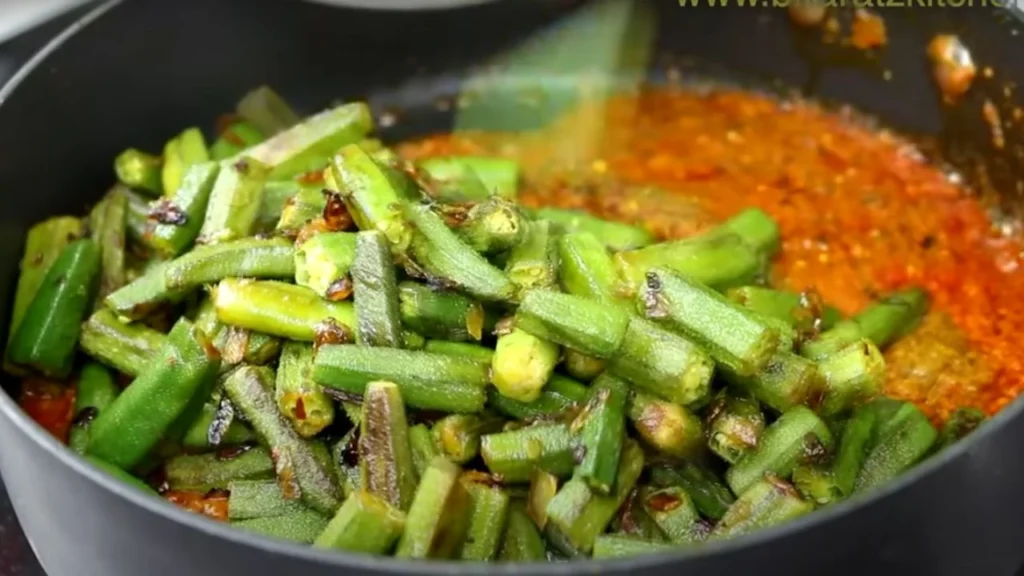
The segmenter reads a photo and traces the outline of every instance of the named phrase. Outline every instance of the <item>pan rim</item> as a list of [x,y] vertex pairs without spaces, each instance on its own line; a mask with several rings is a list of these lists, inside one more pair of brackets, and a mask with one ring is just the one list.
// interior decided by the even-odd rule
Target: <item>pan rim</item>
[[[701,560],[763,545],[777,539],[796,537],[805,532],[836,521],[861,509],[900,495],[920,480],[931,476],[952,461],[965,456],[976,445],[996,433],[1024,411],[1024,395],[1019,396],[971,435],[880,488],[860,497],[855,497],[785,524],[724,541],[707,543],[698,547],[623,558],[553,563],[472,563],[461,561],[413,561],[319,549],[249,533],[195,513],[184,510],[161,498],[156,498],[115,479],[80,457],[42,428],[18,406],[16,400],[4,391],[0,393],[0,417],[9,419],[18,431],[76,473],[111,493],[125,499],[149,512],[202,533],[270,553],[296,557],[305,561],[337,567],[385,573],[401,572],[426,576],[439,576],[444,574],[475,575],[499,573],[567,576],[603,569],[617,570],[650,568],[660,565]],[[23,65],[0,90],[1,107],[28,76],[40,69],[50,55],[59,49],[70,39],[108,12],[122,4],[125,0],[107,0],[71,24],[52,39]]]

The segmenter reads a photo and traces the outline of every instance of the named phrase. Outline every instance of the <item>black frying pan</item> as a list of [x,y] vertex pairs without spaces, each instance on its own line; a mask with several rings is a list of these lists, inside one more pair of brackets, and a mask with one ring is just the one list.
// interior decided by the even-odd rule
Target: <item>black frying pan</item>
[[[401,14],[342,10],[284,0],[136,0],[100,6],[51,43],[0,94],[0,189],[6,194],[7,208],[0,211],[0,270],[11,281],[0,284],[0,302],[9,302],[27,225],[52,214],[79,211],[98,198],[112,180],[111,158],[126,145],[157,150],[167,135],[231,109],[239,95],[259,83],[272,84],[304,111],[313,111],[336,99],[368,98],[377,109],[401,107],[403,120],[382,134],[389,141],[446,128],[452,119],[433,104],[437,97],[455,93],[468,67],[556,17],[550,4],[515,0],[446,12]],[[407,562],[319,551],[249,535],[126,489],[71,454],[21,413],[9,396],[0,393],[0,469],[28,537],[51,576],[198,576],[368,573],[479,574],[685,573],[713,576],[760,572],[787,574],[862,574],[875,569],[897,569],[913,574],[1013,574],[1024,558],[1024,498],[1023,403],[1013,404],[972,437],[877,492],[771,530],[685,552],[616,561],[513,566]],[[992,64],[999,78],[1024,80],[1024,34],[1017,36],[1018,21],[983,8],[882,10],[889,23],[890,49],[883,65],[867,66],[847,60],[835,68],[820,50],[796,42],[783,9],[681,9],[675,0],[659,1],[659,53],[697,57],[702,73],[780,80],[785,85],[814,89],[822,98],[846,101],[904,130],[946,134],[950,153],[982,152],[1007,191],[1020,173],[1020,157],[991,151],[979,122],[978,93],[960,110],[944,110],[935,97],[922,49],[935,31],[959,31],[982,64]],[[892,71],[891,80],[882,80],[881,68]]]

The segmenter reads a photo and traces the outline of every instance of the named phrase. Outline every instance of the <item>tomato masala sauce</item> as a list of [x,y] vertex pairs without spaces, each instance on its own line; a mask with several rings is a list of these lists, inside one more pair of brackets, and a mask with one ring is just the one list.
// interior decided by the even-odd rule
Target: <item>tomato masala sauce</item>
[[[596,158],[583,165],[584,180],[622,182],[622,186],[582,185],[578,161],[570,178],[551,167],[553,137],[528,140],[480,134],[438,135],[404,145],[399,151],[411,158],[448,154],[487,153],[514,156],[522,162],[529,187],[522,202],[586,208],[601,216],[640,223],[665,239],[691,235],[748,206],[758,206],[777,218],[784,242],[769,283],[781,288],[818,291],[827,301],[851,315],[887,291],[911,285],[925,286],[932,298],[932,310],[918,330],[888,349],[886,394],[915,402],[938,422],[959,406],[975,406],[992,414],[1014,399],[1024,385],[1024,365],[1016,349],[1016,337],[1024,328],[1024,308],[1016,296],[1024,291],[1024,272],[1020,265],[1021,242],[994,227],[986,207],[958,179],[925,159],[911,142],[891,132],[874,128],[849,111],[830,112],[812,103],[784,101],[750,92],[731,90],[697,91],[663,88],[610,102],[602,113],[603,134]],[[573,133],[572,118],[558,127],[558,134]]]

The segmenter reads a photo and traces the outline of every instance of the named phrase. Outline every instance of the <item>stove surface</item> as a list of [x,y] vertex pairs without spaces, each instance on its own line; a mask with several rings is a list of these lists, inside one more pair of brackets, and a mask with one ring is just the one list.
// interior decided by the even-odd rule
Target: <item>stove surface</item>
[[6,492],[0,482],[0,576],[45,576],[21,530]]

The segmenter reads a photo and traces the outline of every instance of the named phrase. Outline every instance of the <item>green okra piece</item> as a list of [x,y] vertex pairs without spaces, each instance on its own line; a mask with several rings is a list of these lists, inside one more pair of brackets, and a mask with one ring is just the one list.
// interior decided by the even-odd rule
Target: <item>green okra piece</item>
[[826,416],[832,416],[842,413],[857,404],[875,396],[880,392],[884,383],[886,371],[884,358],[879,350],[870,340],[865,338],[846,347],[823,359],[818,362],[818,369],[824,384],[823,395],[817,411]]
[[312,346],[306,343],[296,342],[288,342],[283,345],[275,380],[275,396],[278,408],[289,421],[300,436],[309,438],[314,436],[335,421],[335,406],[321,386],[312,380],[312,372],[314,353]]
[[250,157],[244,157],[237,160],[223,161],[210,193],[206,211],[197,241],[203,244],[214,244],[247,237],[254,232],[262,201],[264,185],[268,177],[268,166]]
[[284,498],[278,483],[274,480],[235,480],[230,482],[227,487],[230,494],[228,500],[228,517],[231,522],[259,518],[272,518],[308,510],[299,500]]
[[580,413],[572,423],[569,430],[578,433],[584,454],[574,471],[574,477],[584,480],[593,492],[602,495],[609,495],[614,491],[625,430],[625,420],[626,406],[629,394],[627,384],[611,375],[605,374],[598,378],[591,386],[588,398]]
[[460,239],[429,206],[407,204],[403,212],[414,228],[408,250],[416,264],[428,275],[436,280],[481,300],[499,302],[513,300],[517,287],[503,272],[492,265],[483,257]]
[[252,124],[244,120],[237,120],[226,127],[210,148],[210,158],[214,161],[221,161],[236,156],[247,148],[257,145],[266,139],[263,133]]
[[334,513],[341,504],[340,491],[310,446],[300,438],[286,418],[278,410],[272,392],[273,371],[262,367],[241,366],[224,381],[224,389],[239,413],[245,417],[263,444],[269,448],[275,457],[275,468],[280,487],[286,498],[301,498],[306,505],[324,514]]
[[500,413],[513,418],[523,420],[533,420],[550,419],[562,414],[575,405],[582,402],[587,394],[587,387],[569,378],[557,374],[553,374],[537,399],[532,402],[521,402],[503,395],[495,388],[488,388],[488,404]]
[[561,286],[567,293],[600,301],[629,308],[629,300],[621,298],[618,292],[619,277],[614,262],[606,247],[594,234],[587,232],[572,232],[559,238],[559,278]]
[[395,270],[387,238],[380,231],[363,231],[356,234],[355,255],[351,271],[354,290],[353,296],[356,319],[356,341],[362,345],[397,348],[403,347],[401,308]]
[[542,536],[533,521],[522,506],[517,503],[512,503],[509,507],[507,514],[505,530],[497,558],[499,562],[541,562],[547,560],[546,547]]
[[799,353],[813,360],[820,360],[864,338],[871,340],[880,349],[915,328],[928,309],[929,301],[927,293],[922,288],[911,288],[906,290],[894,293],[872,304],[854,316],[837,324],[831,329],[819,335],[816,339],[804,342]]
[[500,431],[504,421],[492,415],[486,414],[452,414],[440,419],[433,424],[431,431],[435,445],[443,456],[454,463],[462,465],[474,459],[479,453],[481,435]]
[[158,156],[147,153],[134,148],[130,148],[125,150],[116,157],[114,163],[114,169],[120,183],[133,189],[142,191],[155,196],[162,193],[162,159]]
[[714,539],[730,538],[783,523],[813,511],[813,504],[802,499],[796,490],[789,484],[775,477],[763,479],[759,479],[743,492],[712,530],[709,538]]
[[429,338],[459,341],[478,341],[482,338],[485,319],[485,313],[481,303],[453,291],[435,290],[425,285],[409,281],[398,283],[399,310],[402,323],[410,329]]
[[22,321],[14,332],[8,345],[7,358],[13,364],[29,368],[48,376],[60,378],[66,377],[71,370],[82,321],[88,312],[101,268],[99,246],[94,240],[82,239],[68,244],[61,252],[43,278],[36,293],[27,307]]
[[323,168],[328,165],[331,155],[344,146],[361,141],[372,128],[373,121],[366,103],[356,102],[329,109],[309,117],[246,151],[247,155],[270,168],[269,179],[285,179]]
[[126,283],[125,257],[127,197],[121,192],[120,187],[114,187],[93,209],[89,216],[90,236],[99,245],[101,256],[101,264],[98,297],[102,298],[122,286]]
[[801,341],[801,335],[799,331],[788,323],[779,319],[752,311],[754,315],[758,319],[771,329],[775,330],[779,337],[776,353],[787,352],[793,351]]
[[928,454],[938,437],[938,433],[923,412],[911,403],[904,401],[890,418],[880,418],[876,425],[872,447],[865,458],[854,485],[854,492],[859,492],[880,486],[906,471]]
[[356,234],[345,232],[325,232],[316,235],[302,243],[294,252],[294,273],[296,284],[310,288],[320,296],[329,300],[345,300],[353,291],[350,274],[355,255]]
[[328,187],[340,193],[350,215],[361,230],[378,230],[387,237],[395,254],[400,254],[409,246],[411,231],[407,214],[403,214],[401,190],[403,186],[395,172],[376,162],[371,155],[356,144],[350,144],[343,147],[333,156],[329,170],[325,173]]
[[360,142],[359,146],[366,152],[380,165],[388,172],[390,178],[397,187],[399,194],[404,200],[413,201],[420,201],[425,199],[424,195],[420,188],[420,183],[423,179],[418,176],[414,177],[415,171],[412,165],[391,149],[384,147],[380,141],[375,139],[367,139]]
[[604,534],[597,537],[594,542],[592,555],[593,559],[618,558],[650,554],[678,549],[675,545],[655,541],[632,535]]
[[219,403],[206,402],[199,413],[186,430],[181,440],[181,445],[187,448],[201,450],[206,450],[220,446],[236,446],[254,441],[255,437],[250,428],[239,419],[232,417],[216,445],[210,441],[211,430],[216,422],[219,429],[223,424],[223,420],[219,415]]
[[872,439],[877,419],[877,413],[872,409],[862,408],[854,411],[850,418],[843,425],[837,449],[831,467],[831,471],[839,498],[849,497],[853,492],[856,480],[871,447]]
[[312,450],[314,458],[320,465],[327,474],[332,484],[343,491],[339,470],[335,466],[334,454],[332,452],[332,448],[325,439],[312,438],[304,441]]
[[[485,201],[495,195],[484,183],[477,173],[470,168],[461,166],[453,166],[454,169],[442,167],[439,171],[436,158],[423,159],[412,165],[414,178],[418,187],[425,197],[438,202],[447,203],[469,203]],[[383,158],[382,161],[393,162],[393,159]],[[406,171],[410,171],[407,165]]]
[[466,537],[458,557],[463,560],[480,561],[490,561],[496,558],[505,528],[510,500],[508,493],[499,486],[474,481],[464,474],[461,480],[469,497],[469,523]]
[[141,462],[152,449],[190,407],[201,392],[211,388],[220,368],[219,356],[206,335],[196,328],[186,318],[180,318],[170,332],[166,343],[147,366],[119,396],[92,422],[86,452],[127,470]]
[[296,275],[296,252],[293,243],[283,238],[244,238],[200,247],[171,261],[164,267],[165,285],[171,290],[188,290],[207,284],[216,283],[226,278],[263,278],[272,279],[289,278]]
[[[358,461],[358,443],[359,427],[358,422],[338,441],[331,448],[331,453],[335,474],[341,485],[343,492],[346,497],[350,496],[354,493],[362,490],[361,470]],[[361,406],[356,405],[356,410],[361,410]]]
[[779,346],[779,334],[749,311],[699,282],[663,269],[656,268],[648,272],[645,283],[637,297],[638,306],[646,317],[690,337],[709,352],[716,362],[739,375],[751,375],[765,367]]
[[[284,203],[275,227],[277,233],[289,236],[295,236],[308,223],[322,216],[327,206],[328,199],[321,184],[314,187],[301,187]],[[264,202],[270,193],[270,187],[276,182],[268,182],[264,188]]]
[[829,467],[819,464],[800,464],[792,471],[792,483],[802,497],[816,506],[824,506],[843,498],[843,494],[838,486],[833,472]]
[[167,340],[167,336],[141,323],[124,324],[110,309],[101,308],[94,312],[82,325],[78,344],[86,354],[126,375],[137,376],[145,370],[157,355]]
[[[168,427],[159,442],[158,447],[179,445],[194,422],[202,413],[205,405],[209,402],[215,400],[218,404],[218,411],[224,410],[220,414],[223,424],[234,419],[234,406],[228,401],[223,399],[222,391],[218,388],[219,378],[209,378],[198,388],[194,391],[191,398],[180,413]],[[219,353],[214,345],[210,344],[208,336],[193,324],[192,327],[197,333],[201,333],[207,339],[201,341],[204,347],[209,346],[205,353],[212,357],[219,358]],[[222,360],[216,370],[219,376],[224,365]],[[147,465],[145,461],[141,466],[145,469]]]
[[527,221],[521,214],[515,204],[496,198],[491,198],[474,205],[466,214],[465,218],[456,229],[458,236],[480,254],[496,254],[512,249],[523,241],[526,231]]
[[231,525],[245,531],[276,539],[289,541],[301,544],[311,544],[326,528],[329,520],[321,514],[310,509],[279,516],[267,518],[256,518],[232,522]]
[[[206,334],[211,336],[214,344],[223,355],[226,347],[228,338],[226,334],[225,326],[218,321],[216,314],[216,310],[210,298],[203,298],[196,308],[192,318],[196,326]],[[235,364],[239,363],[237,351],[232,350],[234,357],[229,361],[225,361],[224,364]],[[239,329],[242,333],[247,331]]]
[[877,347],[882,348],[916,328],[928,309],[930,303],[928,294],[924,289],[915,287],[892,294],[857,314],[854,319],[859,325],[862,335],[871,340]]
[[725,477],[729,486],[735,494],[741,494],[758,482],[769,472],[782,477],[788,477],[797,464],[801,462],[823,458],[831,449],[834,441],[827,425],[812,411],[804,406],[797,406],[781,415],[776,421],[766,428],[756,449],[744,456],[729,468]]
[[361,402],[341,401],[340,403],[342,408],[345,413],[346,417],[353,425],[357,426],[361,423],[362,413],[362,407]]
[[520,243],[509,252],[505,267],[505,274],[515,286],[519,295],[533,289],[552,288],[557,287],[559,274],[559,252],[558,235],[548,222],[535,222],[526,222],[524,235]]
[[385,554],[390,551],[404,531],[406,524],[406,514],[389,504],[387,500],[369,492],[360,491],[350,494],[323,531],[313,543],[314,547],[335,549],[368,554]]
[[648,445],[665,454],[682,458],[691,457],[699,453],[704,441],[703,425],[700,418],[682,406],[640,391],[633,391],[628,406],[627,416],[637,434]]
[[20,271],[12,310],[8,336],[8,344],[20,325],[30,304],[38,292],[49,269],[66,247],[72,242],[82,237],[86,229],[81,218],[66,216],[60,216],[45,220],[31,227],[26,236],[26,242],[20,265]]
[[360,141],[359,144],[363,149],[375,155],[375,158],[389,160],[385,163],[390,163],[396,159],[400,159],[400,156],[391,149],[386,147],[380,139],[374,138],[367,138]]
[[[215,489],[228,489],[232,482],[244,480],[272,480],[275,474],[275,465],[270,451],[261,447],[255,447],[229,454],[225,457],[216,452],[196,455],[178,455],[166,461],[164,468],[167,484],[172,490],[207,491]],[[298,502],[294,497],[291,501]]]
[[367,385],[363,400],[358,447],[362,489],[380,497],[399,510],[408,510],[416,490],[417,474],[412,456],[407,418],[399,388],[391,382],[377,381]]
[[868,402],[857,408],[857,412],[866,411],[874,414],[876,423],[872,433],[872,437],[870,441],[869,448],[873,447],[874,444],[888,433],[888,429],[885,427],[888,422],[892,421],[893,417],[903,406],[904,402],[882,395]]
[[495,196],[508,200],[515,200],[518,192],[520,168],[517,162],[503,158],[479,156],[449,156],[428,158],[418,162],[418,167],[430,177],[441,195],[438,199],[444,201],[481,201],[491,196]]
[[784,321],[804,332],[815,330],[828,330],[844,318],[842,314],[837,308],[823,304],[814,294],[783,291],[759,286],[744,286],[731,289],[727,293],[728,297],[748,308],[763,315]]
[[616,251],[636,249],[653,243],[655,238],[644,228],[620,222],[615,222],[599,218],[582,211],[546,207],[534,210],[532,215],[538,220],[551,222],[567,232],[587,232],[602,240],[607,247]]
[[104,304],[116,313],[121,320],[126,322],[142,319],[165,303],[175,303],[183,299],[190,290],[178,289],[171,289],[167,284],[165,272],[171,261],[162,261],[154,264],[139,278],[108,295],[104,300]]
[[710,395],[711,382],[715,371],[715,363],[710,354],[686,337],[671,332],[646,319],[632,317],[618,350],[608,362],[608,368],[611,373],[631,382],[637,387],[656,396],[685,406],[700,403]]
[[630,322],[630,315],[621,309],[610,307],[596,301],[548,290],[532,290],[526,293],[516,313],[516,327],[535,336],[576,350],[591,356],[604,359],[612,358],[620,348]]
[[442,457],[436,457],[423,474],[407,516],[406,527],[396,546],[395,556],[399,558],[451,558],[458,554],[465,538],[469,523],[470,497],[460,479],[462,470]]
[[656,244],[641,249],[619,252],[614,258],[616,267],[623,282],[619,292],[634,293],[644,285],[647,272],[655,268],[665,268],[687,276],[718,290],[749,284],[759,279],[764,273],[764,260],[757,252],[735,235],[724,235],[711,237],[701,236]]
[[618,512],[606,531],[613,534],[633,536],[660,542],[666,541],[665,535],[643,507],[643,495],[650,489],[647,487],[636,487]]
[[309,183],[292,180],[265,181],[260,208],[255,227],[258,232],[269,232],[273,231],[282,218],[287,207],[300,202],[299,195],[304,192],[321,205],[318,209],[310,208],[309,215],[296,222],[288,222],[286,226],[296,231],[309,221],[321,216],[326,203],[326,196],[322,193],[323,187],[322,182]]
[[490,366],[495,351],[482,345],[465,342],[461,342],[438,340],[428,340],[424,347],[424,351],[439,354],[457,357],[462,357]]
[[563,362],[565,371],[572,377],[584,382],[590,382],[606,370],[607,364],[605,360],[586,355],[570,348],[563,349]]
[[564,484],[549,504],[547,510],[548,520],[545,530],[549,541],[556,549],[570,557],[588,553],[592,550],[596,538],[603,533],[629,495],[641,473],[644,462],[643,450],[635,442],[627,441],[623,446],[614,491],[608,495],[600,495],[594,492],[582,478],[573,478]]
[[430,428],[422,423],[409,427],[408,437],[413,461],[417,476],[421,476],[434,458],[440,454],[432,433]]
[[562,478],[569,476],[576,465],[574,452],[578,444],[574,436],[566,425],[560,424],[532,426],[515,430],[485,435],[481,438],[480,453],[487,468],[505,482],[528,482],[535,469],[543,470]]
[[283,346],[279,339],[269,335],[255,332],[234,326],[222,326],[213,344],[221,351],[225,365],[235,365],[243,362],[252,365],[265,365],[278,357]]
[[451,412],[474,413],[482,409],[486,399],[487,367],[470,360],[417,351],[349,345],[330,345],[319,348],[314,364],[313,379],[322,385],[363,396],[367,384],[373,381],[382,380],[396,383],[406,404],[413,408]]
[[270,135],[275,135],[300,123],[301,118],[284,99],[271,88],[265,85],[261,85],[245,94],[239,101],[236,108],[237,114],[254,127],[264,133]]
[[643,508],[670,542],[681,544],[697,543],[703,539],[699,513],[690,496],[679,485],[646,491],[642,494]]
[[734,464],[757,447],[765,429],[765,418],[757,401],[744,395],[724,393],[720,395],[707,410],[708,448],[727,463]]
[[209,153],[202,132],[197,128],[191,126],[165,144],[163,155],[163,163],[161,173],[162,190],[164,194],[173,194],[180,186],[189,168],[195,164],[209,161]]
[[318,334],[330,329],[332,324],[350,332],[355,325],[354,311],[351,302],[331,302],[323,299],[310,289],[282,282],[232,278],[227,278],[218,284],[212,296],[218,320],[223,323],[286,339],[310,342],[315,340]]
[[711,236],[736,235],[747,244],[765,256],[772,256],[779,250],[781,237],[778,225],[767,213],[758,208],[748,208],[735,214],[707,234]]
[[785,351],[779,351],[774,354],[760,371],[748,376],[742,376],[726,369],[720,371],[727,382],[751,394],[764,405],[779,413],[784,412],[798,405],[817,403],[823,391],[824,384],[817,364],[793,353]]
[[119,393],[119,389],[109,371],[104,366],[90,361],[82,367],[77,381],[74,410],[75,415],[69,435],[68,445],[71,449],[80,454],[84,453],[88,438],[88,428],[95,417],[109,406]]
[[140,479],[128,472],[101,459],[91,456],[86,455],[85,459],[98,468],[117,479],[136,488],[141,490],[147,494],[154,496],[159,496],[156,490]]
[[655,486],[668,487],[677,486],[689,495],[700,514],[710,519],[715,520],[721,519],[736,499],[727,486],[713,473],[700,465],[692,463],[684,463],[678,466],[659,465],[651,468],[651,479]]
[[212,190],[221,168],[220,164],[213,162],[204,162],[190,166],[179,188],[168,192],[167,197],[156,202],[153,206],[150,213],[155,222],[143,238],[144,242],[163,258],[172,258],[181,254],[192,246],[199,234],[206,215]]
[[498,337],[490,368],[491,381],[502,395],[517,401],[528,403],[535,401],[539,398],[543,388],[550,378],[559,360],[560,350],[556,344],[516,328],[509,332]]
[[559,482],[556,476],[540,469],[535,469],[531,475],[529,490],[526,501],[526,510],[528,514],[534,521],[538,528],[543,529],[547,521],[547,507],[557,492]]
[[966,437],[986,421],[987,417],[983,411],[970,407],[960,407],[953,412],[942,425],[939,431],[939,436],[936,444],[939,449],[947,447]]

